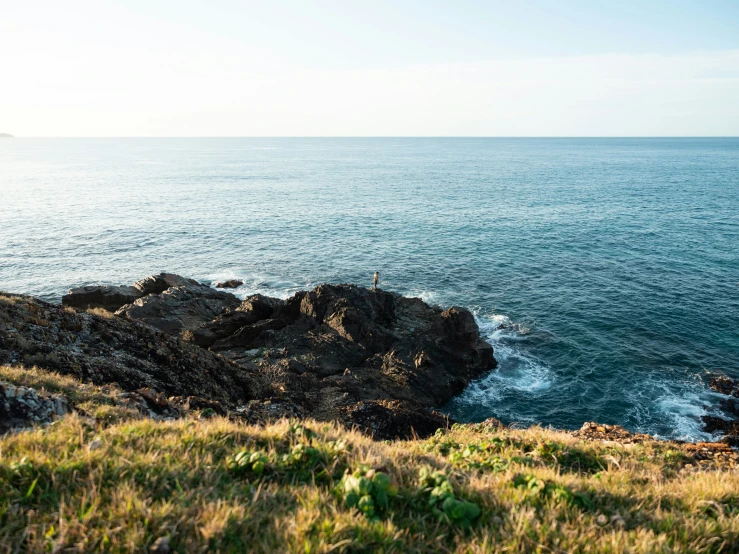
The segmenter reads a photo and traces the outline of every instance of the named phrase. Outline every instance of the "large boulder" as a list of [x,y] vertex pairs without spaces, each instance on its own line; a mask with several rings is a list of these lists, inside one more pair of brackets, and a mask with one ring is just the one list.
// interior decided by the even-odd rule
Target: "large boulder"
[[196,284],[188,284],[179,286],[170,287],[160,294],[150,294],[122,307],[116,311],[116,315],[132,320],[143,322],[171,335],[177,335],[184,331],[192,331],[209,322],[225,312],[235,310],[241,303],[239,299],[232,294],[216,290],[204,285]]
[[124,305],[133,302],[144,295],[142,291],[134,287],[130,286],[94,285],[87,285],[71,289],[67,294],[62,297],[62,304],[68,306],[80,309],[101,308],[114,312]]

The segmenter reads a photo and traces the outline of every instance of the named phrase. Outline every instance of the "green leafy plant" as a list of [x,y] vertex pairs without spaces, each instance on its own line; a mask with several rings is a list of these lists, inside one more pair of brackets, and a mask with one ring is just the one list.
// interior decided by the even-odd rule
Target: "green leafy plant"
[[550,498],[560,501],[568,505],[578,507],[582,509],[588,509],[592,508],[592,501],[585,495],[578,492],[574,492],[564,485],[550,481],[546,481],[530,474],[518,474],[513,479],[513,486],[527,489],[531,497],[543,499]]
[[265,469],[268,460],[266,455],[260,452],[251,452],[244,450],[228,458],[226,463],[228,468],[235,473],[240,474],[252,474],[256,476],[262,475]]
[[473,520],[479,517],[481,512],[480,508],[472,502],[457,497],[446,474],[440,471],[432,471],[426,467],[422,467],[419,473],[419,485],[424,495],[428,495],[428,505],[436,516],[449,522],[456,524],[465,529],[469,528]]
[[342,495],[346,505],[351,508],[356,508],[371,520],[387,512],[390,499],[396,496],[398,492],[397,486],[393,484],[389,476],[385,473],[364,467],[361,467],[352,471],[347,470],[338,487],[338,492]]
[[505,471],[510,466],[510,462],[499,457],[491,455],[487,447],[482,445],[468,444],[463,449],[454,451],[450,453],[449,458],[450,462],[457,466],[469,469],[478,469],[496,472]]

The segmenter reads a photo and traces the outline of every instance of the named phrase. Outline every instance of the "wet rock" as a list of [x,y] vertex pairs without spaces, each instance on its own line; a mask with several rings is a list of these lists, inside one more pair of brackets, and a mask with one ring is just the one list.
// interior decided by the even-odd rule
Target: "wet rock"
[[733,398],[729,398],[721,401],[719,405],[722,411],[735,416],[739,416],[739,399]]
[[17,386],[4,382],[0,382],[0,434],[19,430],[36,425],[48,424],[56,419],[65,415],[71,411],[68,399],[62,395],[48,395],[38,394],[36,390],[29,387]]
[[159,294],[172,287],[190,285],[200,285],[197,281],[167,272],[147,277],[137,282],[132,286],[94,285],[88,285],[71,289],[62,299],[62,304],[80,309],[101,308],[114,312],[123,306],[134,302],[138,299],[151,294]]
[[714,416],[700,416],[703,423],[704,430],[708,433],[715,433],[719,432],[728,435],[739,435],[739,420],[729,420]]
[[225,288],[234,289],[240,287],[245,283],[243,281],[235,279],[225,281],[216,283],[214,286],[217,288]]
[[724,444],[726,444],[732,447],[733,448],[739,448],[739,435],[729,435],[722,437],[722,438],[720,442]]
[[144,295],[139,289],[129,286],[89,285],[71,289],[62,299],[63,305],[80,309],[101,308],[114,312],[124,305],[133,302]]
[[739,381],[730,378],[725,376],[716,376],[710,380],[709,386],[714,390],[720,393],[728,395],[739,396]]
[[241,304],[240,300],[230,293],[215,290],[204,285],[194,284],[171,287],[159,294],[151,294],[122,307],[115,314],[131,320],[142,322],[172,335],[177,335],[183,331],[192,331],[219,316],[222,312],[236,309]]

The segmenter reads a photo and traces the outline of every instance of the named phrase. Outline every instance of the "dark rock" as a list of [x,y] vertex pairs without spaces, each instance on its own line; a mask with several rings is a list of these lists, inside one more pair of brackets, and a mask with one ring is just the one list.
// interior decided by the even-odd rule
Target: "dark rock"
[[714,433],[719,432],[728,435],[739,435],[739,421],[735,420],[728,420],[714,416],[702,416],[701,419],[704,425],[704,430],[709,433]]
[[227,288],[234,289],[240,287],[245,283],[243,281],[235,279],[231,279],[223,282],[219,282],[214,285],[217,288]]
[[[251,421],[301,414],[321,420],[336,420],[359,427],[380,438],[424,436],[449,423],[446,417],[431,410],[459,394],[471,380],[496,366],[492,347],[481,339],[472,313],[456,306],[445,310],[427,305],[420,299],[349,285],[322,285],[284,300],[254,295],[241,302],[233,295],[167,273],[141,280],[133,289],[144,296],[118,309],[119,318],[102,318],[86,314],[72,314],[30,299],[24,300],[27,311],[43,311],[23,327],[21,340],[6,349],[5,359],[70,373],[95,383],[118,382],[125,390],[137,393],[155,413],[161,396],[141,393],[146,388],[182,398],[196,396],[230,406],[248,399],[262,399],[243,408],[240,418]],[[212,352],[170,336],[177,335]],[[4,308],[11,312],[15,303]]]
[[115,314],[133,320],[142,322],[172,335],[177,335],[183,331],[192,331],[219,316],[222,312],[236,309],[240,304],[240,300],[230,293],[218,291],[206,286],[189,284],[171,287],[159,294],[151,294],[122,307]]
[[289,401],[274,402],[272,399],[259,401],[253,400],[246,404],[229,413],[230,419],[246,423],[260,425],[278,421],[282,419],[302,419],[308,416],[305,409],[299,405]]
[[[233,311],[227,312],[202,325],[193,332],[192,340],[201,347],[210,347],[222,339],[229,339],[226,346],[213,347],[215,349],[234,348],[242,346],[248,346],[251,339],[259,335],[265,328],[278,329],[285,326],[279,322],[271,326],[261,323],[253,329],[246,328],[268,319],[284,307],[284,301],[256,294],[247,298]],[[275,321],[283,322],[287,319],[283,317]]]
[[[443,310],[429,306],[419,299],[407,298],[389,292],[369,290],[351,285],[322,285],[311,291],[302,292],[285,301],[256,296],[248,299],[235,311],[223,315],[193,332],[194,340],[262,375],[272,393],[304,407],[306,413],[319,419],[332,419],[369,429],[378,436],[389,433],[397,422],[399,435],[408,436],[410,427],[400,420],[415,422],[412,426],[419,435],[442,424],[438,416],[428,416],[428,409],[441,405],[463,390],[469,381],[495,366],[492,347],[481,339],[472,314],[461,308]],[[371,425],[362,418],[364,413],[371,414],[378,422]],[[269,352],[273,354],[256,359],[253,352]],[[389,413],[397,409],[399,419],[394,421]]]
[[447,416],[435,411],[429,411],[419,407],[410,402],[400,401],[366,401],[355,404],[346,410],[346,418],[347,422],[355,425],[375,438],[380,440],[391,439],[411,439],[416,437],[423,438],[433,434],[437,429],[449,427],[455,422]]
[[132,285],[141,292],[142,296],[152,294],[160,294],[171,287],[187,285],[199,285],[198,281],[169,273],[159,273],[161,274],[148,276]]
[[188,411],[193,410],[212,410],[217,414],[223,416],[227,415],[227,410],[225,410],[222,404],[216,401],[210,400],[196,396],[191,396],[180,399],[182,408]]
[[143,388],[133,392],[124,392],[117,396],[116,401],[121,404],[134,409],[143,415],[156,420],[169,420],[178,419],[181,415],[180,409],[164,395],[149,388]]
[[739,448],[739,435],[729,435],[722,437],[722,438],[720,442],[728,445],[733,448]]
[[739,416],[739,400],[735,398],[729,398],[721,401],[719,405],[722,410],[727,413],[735,416]]
[[114,312],[124,305],[133,302],[144,295],[139,289],[128,286],[92,285],[89,285],[71,289],[67,294],[62,297],[62,304],[68,306],[80,309],[101,308]]
[[49,304],[26,296],[8,295],[0,298],[0,363],[33,366],[77,377],[83,381],[101,385],[115,382],[125,391],[133,392],[148,388],[172,396],[198,396],[230,406],[240,404],[252,398],[256,385],[252,376],[242,368],[206,350],[162,333],[151,327],[120,318],[101,317],[92,314],[73,312],[58,305]]
[[718,376],[713,378],[712,378],[709,384],[710,388],[722,394],[739,396],[739,381],[731,379],[725,376]]

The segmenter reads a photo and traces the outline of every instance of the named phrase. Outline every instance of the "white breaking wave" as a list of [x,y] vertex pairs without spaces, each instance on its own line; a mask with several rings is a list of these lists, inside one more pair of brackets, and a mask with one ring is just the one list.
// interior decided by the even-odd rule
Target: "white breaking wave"
[[649,433],[661,438],[693,441],[700,440],[712,440],[718,438],[703,430],[702,415],[717,415],[715,407],[717,394],[707,389],[697,380],[693,382],[680,381],[670,382],[654,377],[649,377],[642,382],[639,387],[626,396],[633,407],[628,411],[628,417],[636,422],[635,431]]
[[498,364],[497,368],[488,374],[470,383],[463,393],[455,400],[455,404],[489,408],[495,415],[513,415],[519,422],[522,418],[520,414],[506,414],[503,405],[507,395],[512,392],[523,393],[533,397],[550,389],[555,380],[555,375],[545,363],[516,346],[518,342],[524,341],[530,329],[524,325],[513,323],[506,315],[483,315],[475,314],[482,335],[492,344]]
[[278,276],[261,274],[253,274],[246,276],[235,273],[220,273],[207,276],[207,280],[214,284],[218,282],[234,279],[242,280],[244,284],[235,289],[229,289],[227,290],[242,300],[251,295],[258,294],[282,299],[286,299],[292,296],[298,291],[312,289],[315,285],[307,283],[300,283],[286,279],[282,276]]

